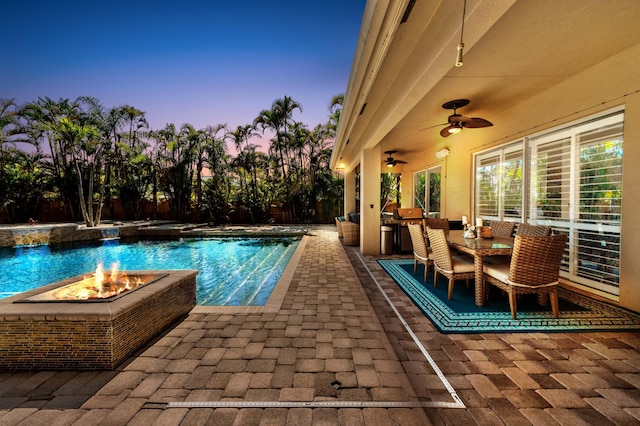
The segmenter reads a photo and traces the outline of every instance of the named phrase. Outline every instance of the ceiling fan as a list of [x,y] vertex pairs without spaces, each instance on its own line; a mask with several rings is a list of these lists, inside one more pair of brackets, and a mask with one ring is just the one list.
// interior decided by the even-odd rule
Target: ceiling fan
[[443,108],[453,110],[453,114],[449,116],[447,126],[440,131],[440,135],[443,137],[447,137],[451,135],[459,132],[464,128],[480,128],[492,126],[493,124],[486,119],[475,117],[465,117],[457,113],[457,109],[468,105],[470,101],[467,99],[459,99],[447,102],[442,105]]
[[395,166],[397,164],[405,164],[408,162],[401,160],[397,160],[393,158],[393,154],[397,153],[399,151],[393,150],[389,150],[391,151],[385,151],[384,153],[388,155],[387,159],[385,161],[386,165],[390,168]]

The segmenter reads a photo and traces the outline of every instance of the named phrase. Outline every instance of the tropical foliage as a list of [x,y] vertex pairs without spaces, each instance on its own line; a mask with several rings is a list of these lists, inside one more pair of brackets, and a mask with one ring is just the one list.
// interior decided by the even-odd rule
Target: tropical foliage
[[301,223],[320,219],[316,207],[323,206],[325,219],[339,213],[342,199],[342,177],[331,172],[328,165],[344,95],[337,95],[331,100],[328,121],[311,129],[293,118],[294,111],[302,112],[302,106],[289,96],[273,101],[271,108],[260,111],[253,122],[231,129],[225,124],[217,124],[198,129],[187,123],[179,127],[169,123],[162,129],[150,129],[143,111],[129,105],[106,109],[96,98],[82,97],[74,100],[42,98],[24,105],[18,105],[12,100],[0,100],[0,209],[5,221],[24,222],[30,217],[37,217],[44,199],[58,199],[64,206],[68,220],[82,221],[88,226],[97,226],[103,218],[114,218],[113,204],[117,199],[121,218],[129,220],[140,219],[142,202],[168,202],[173,220],[220,223],[228,223],[233,215],[245,217],[252,223],[271,223],[270,211],[275,205],[286,210],[289,223]]

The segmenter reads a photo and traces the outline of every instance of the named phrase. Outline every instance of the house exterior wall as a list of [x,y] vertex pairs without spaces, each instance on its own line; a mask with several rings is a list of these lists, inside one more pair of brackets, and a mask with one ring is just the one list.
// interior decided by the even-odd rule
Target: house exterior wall
[[[620,305],[631,310],[640,311],[640,249],[640,219],[637,213],[640,209],[640,146],[640,44],[606,60],[549,89],[515,104],[506,106],[502,111],[488,118],[494,123],[493,127],[475,130],[466,130],[447,139],[445,145],[434,140],[432,144],[425,144],[426,149],[410,158],[411,170],[403,170],[403,200],[412,200],[413,172],[441,163],[443,170],[443,190],[442,216],[455,219],[472,214],[473,154],[583,118],[620,106],[625,107],[623,175],[623,192],[621,232]],[[437,160],[434,154],[445,146],[452,152],[444,160]]]

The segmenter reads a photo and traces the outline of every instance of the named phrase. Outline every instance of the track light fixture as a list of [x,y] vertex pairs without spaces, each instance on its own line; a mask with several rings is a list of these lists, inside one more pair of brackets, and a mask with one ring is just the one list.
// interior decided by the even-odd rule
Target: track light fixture
[[457,53],[455,66],[460,68],[463,64],[463,53],[464,45],[463,41],[464,27],[464,23],[466,11],[466,0],[462,0],[464,1],[463,6],[462,22],[461,31],[460,43],[457,47]]
[[463,64],[463,55],[464,43],[460,43],[457,48],[457,54],[455,66],[457,67],[461,67]]

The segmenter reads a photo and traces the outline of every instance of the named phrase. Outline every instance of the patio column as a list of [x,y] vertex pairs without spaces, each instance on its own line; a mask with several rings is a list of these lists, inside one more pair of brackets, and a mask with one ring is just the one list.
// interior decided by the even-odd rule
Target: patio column
[[363,150],[361,154],[360,166],[360,210],[361,214],[360,223],[360,251],[365,255],[371,255],[378,256],[380,253],[380,227],[381,223],[380,218],[380,198],[381,160],[379,147],[374,147],[376,148]]
[[343,214],[346,216],[350,213],[356,212],[356,167],[350,170],[345,170],[344,179],[344,201],[343,199],[344,210]]

